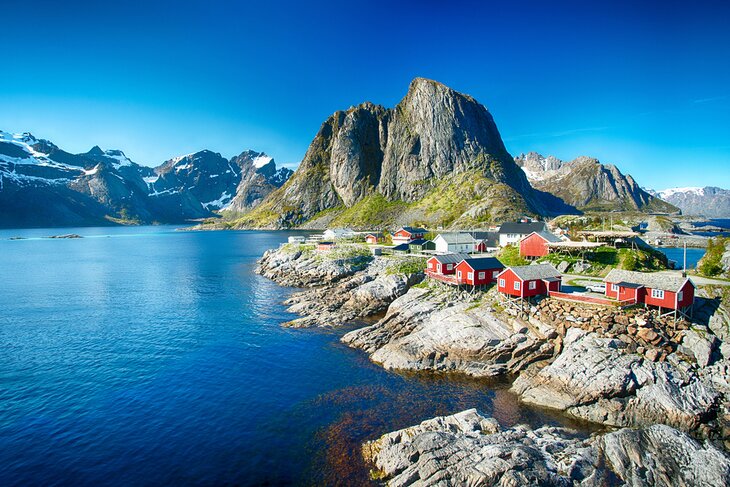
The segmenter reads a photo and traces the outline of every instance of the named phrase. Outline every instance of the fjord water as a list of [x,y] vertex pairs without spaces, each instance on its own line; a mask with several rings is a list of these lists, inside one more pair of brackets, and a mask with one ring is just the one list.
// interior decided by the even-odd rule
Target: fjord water
[[[257,257],[287,239],[288,232],[180,232],[168,227],[10,230],[0,232],[0,485],[167,485],[367,483],[367,473],[359,457],[359,442],[422,420],[474,407],[508,425],[523,421],[535,425],[562,420],[520,406],[502,386],[452,377],[394,374],[371,364],[363,353],[343,347],[338,340],[343,331],[295,330],[279,326],[290,318],[281,302],[293,292],[253,273]],[[41,237],[62,233],[79,233],[82,239],[49,239]]]

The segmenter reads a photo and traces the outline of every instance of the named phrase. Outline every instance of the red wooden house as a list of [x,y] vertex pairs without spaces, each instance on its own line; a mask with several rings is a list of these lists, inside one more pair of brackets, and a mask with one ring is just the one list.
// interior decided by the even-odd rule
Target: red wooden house
[[660,312],[667,310],[684,314],[683,310],[692,306],[694,302],[695,286],[690,279],[677,274],[663,273],[647,273],[614,269],[603,279],[606,284],[605,296],[628,304],[641,303],[646,305],[659,307]]
[[428,258],[426,272],[428,273],[440,275],[453,275],[456,271],[456,265],[462,261],[469,258],[469,254],[457,253],[438,255]]
[[325,251],[330,250],[335,247],[335,242],[329,241],[322,241],[317,244],[317,250],[321,251]]
[[384,237],[382,233],[371,233],[367,235],[366,235],[365,239],[367,244],[377,244],[382,242]]
[[498,290],[503,293],[515,297],[526,298],[548,294],[548,291],[560,291],[561,281],[561,273],[550,264],[535,264],[532,265],[509,267],[503,271],[497,276],[498,282]]
[[427,232],[424,228],[408,227],[402,227],[393,234],[392,239],[394,244],[396,245],[404,243],[408,243],[413,240],[423,239]]
[[493,257],[487,257],[483,258],[466,258],[456,265],[456,276],[458,284],[463,284],[475,286],[481,285],[485,285],[496,282],[497,276],[504,268],[504,265],[497,259]]
[[520,255],[523,257],[536,258],[548,255],[549,251],[548,243],[560,242],[562,240],[554,235],[546,231],[541,231],[537,232],[533,232],[519,241]]

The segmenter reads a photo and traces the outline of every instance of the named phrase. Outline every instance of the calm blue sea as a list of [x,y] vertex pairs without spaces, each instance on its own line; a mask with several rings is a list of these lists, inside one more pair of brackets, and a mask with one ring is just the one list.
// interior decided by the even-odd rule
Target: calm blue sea
[[[523,407],[499,384],[452,377],[392,374],[370,363],[363,353],[343,346],[337,341],[344,331],[292,330],[279,325],[291,317],[280,303],[292,292],[254,274],[255,261],[265,250],[287,240],[288,232],[178,232],[170,227],[0,230],[0,485],[196,485],[367,484],[367,473],[359,457],[359,442],[431,417],[474,407],[508,425],[518,422],[568,424],[563,419]],[[41,238],[58,233],[79,233],[86,238],[70,240]],[[14,235],[28,239],[9,240]]]
[[[682,269],[684,260],[684,248],[664,247],[658,247],[657,249],[664,253],[671,260],[676,261],[676,269]],[[706,251],[704,248],[686,248],[686,257],[687,269],[695,269],[699,261],[704,255]]]

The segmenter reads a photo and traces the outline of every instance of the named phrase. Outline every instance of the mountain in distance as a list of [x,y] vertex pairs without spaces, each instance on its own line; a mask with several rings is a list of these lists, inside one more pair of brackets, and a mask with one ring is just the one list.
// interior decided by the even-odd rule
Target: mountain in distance
[[515,160],[516,164],[521,167],[534,187],[560,198],[566,203],[584,211],[635,211],[665,213],[678,213],[680,209],[642,189],[630,175],[624,175],[616,166],[604,164],[594,158],[582,156],[570,161],[563,161],[552,156],[543,156],[535,152],[519,155]]
[[534,189],[506,149],[491,114],[473,98],[432,80],[417,78],[412,81],[406,96],[392,109],[368,102],[334,113],[321,126],[298,169],[284,185],[264,198],[260,205],[233,222],[234,226],[246,228],[285,228],[289,227],[322,228],[333,225],[374,226],[417,224],[433,227],[462,227],[479,226],[527,215],[551,215],[576,211],[553,196]]
[[[239,196],[254,206],[257,200],[239,194],[239,188],[259,187],[259,196],[282,185],[291,173],[288,169],[276,169],[274,161],[265,154],[247,151],[229,160],[216,153],[207,150],[172,159],[155,168],[140,165],[132,161],[120,150],[103,150],[96,146],[86,153],[72,154],[62,150],[52,143],[29,134],[12,134],[0,131],[0,227],[92,225],[105,225],[119,223],[177,223],[214,216],[215,212],[233,204]],[[267,158],[266,167],[255,167],[255,157]]]
[[730,218],[730,190],[709,186],[705,187],[694,187],[672,188],[659,191],[647,190],[652,194],[680,208],[684,215],[695,216],[703,216],[707,218]]

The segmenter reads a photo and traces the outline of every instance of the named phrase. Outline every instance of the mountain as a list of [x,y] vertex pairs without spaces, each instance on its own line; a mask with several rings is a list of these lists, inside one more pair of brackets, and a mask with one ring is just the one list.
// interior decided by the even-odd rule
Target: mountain
[[284,184],[294,172],[287,168],[277,168],[273,159],[265,154],[248,150],[231,160],[241,169],[240,182],[235,190],[235,194],[227,208],[230,212],[243,212],[253,209],[269,194]]
[[545,215],[574,210],[550,195],[534,190],[505,147],[491,114],[472,97],[457,92],[440,83],[417,77],[401,102],[392,109],[368,102],[334,113],[322,124],[299,167],[285,185],[264,198],[261,204],[235,222],[237,226],[275,228],[301,226],[314,228],[334,224],[373,226],[414,223],[432,226],[464,226],[479,225],[529,214]]
[[603,164],[594,158],[582,156],[570,161],[563,161],[552,156],[545,157],[535,152],[519,155],[515,160],[516,164],[521,167],[534,187],[559,197],[566,203],[584,211],[630,211],[634,210],[650,212],[675,213],[679,211],[676,207],[650,194],[641,188],[631,176],[622,174],[616,166]]
[[[229,161],[216,153],[206,150],[172,159],[155,168],[139,165],[132,161],[120,150],[103,150],[97,146],[83,154],[72,154],[62,150],[49,141],[36,138],[29,133],[13,134],[0,131],[0,227],[98,225],[120,223],[175,223],[214,216],[214,211],[220,210],[240,199],[252,207],[264,196],[283,184],[291,173],[288,169],[277,169],[273,160],[265,154],[247,151]],[[251,187],[258,185],[258,198],[250,197]],[[265,167],[255,167],[261,162],[256,157],[266,158]]]
[[680,208],[685,215],[702,216],[709,218],[730,218],[730,190],[710,186],[702,187],[671,188],[655,192],[649,191],[664,200]]

